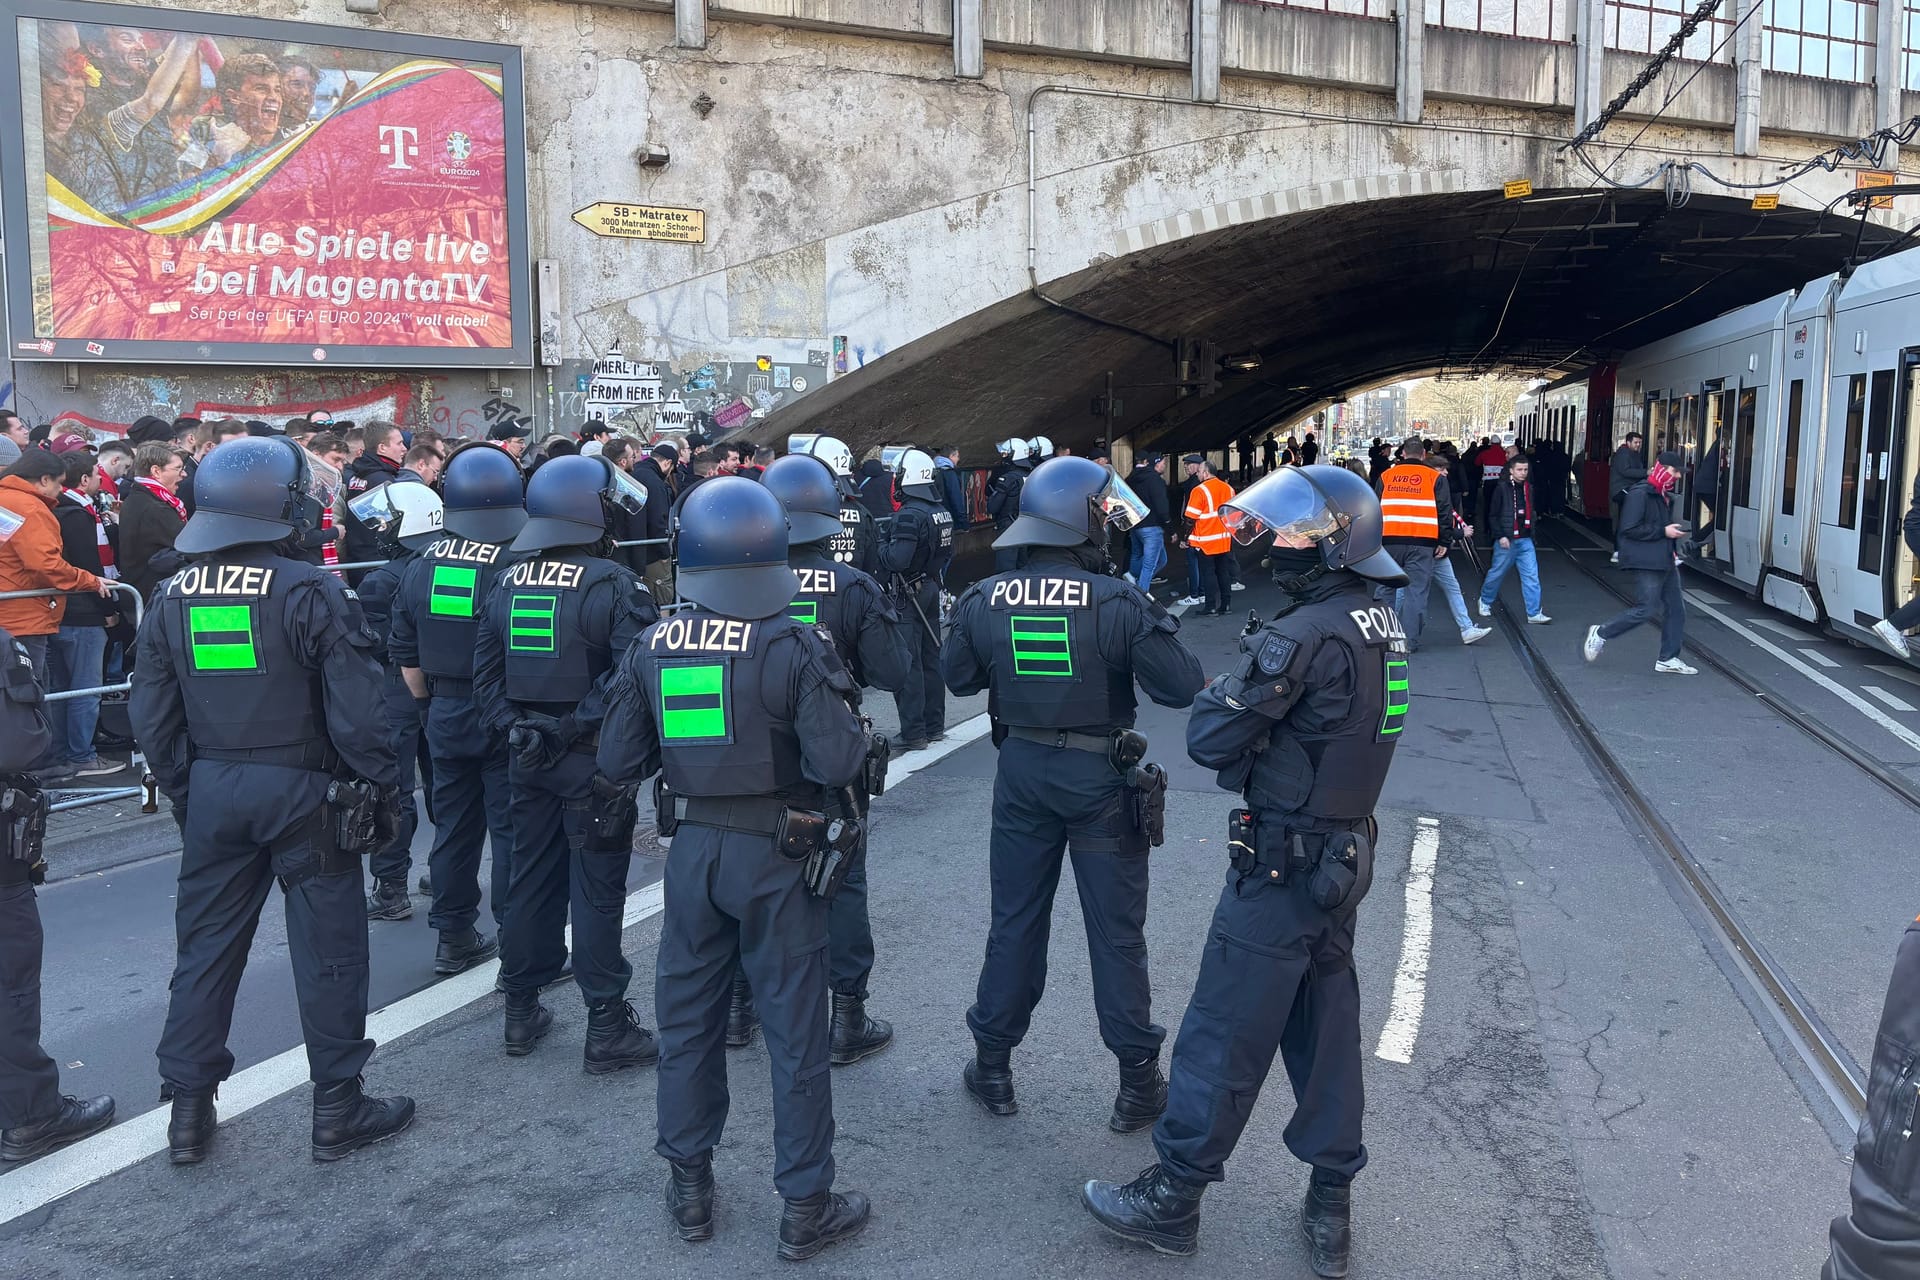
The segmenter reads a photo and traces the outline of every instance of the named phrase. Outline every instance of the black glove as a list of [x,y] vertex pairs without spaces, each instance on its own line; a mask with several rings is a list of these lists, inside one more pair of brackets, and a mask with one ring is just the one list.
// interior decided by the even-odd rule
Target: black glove
[[515,763],[526,770],[539,771],[552,768],[565,753],[567,742],[562,735],[562,722],[543,715],[532,715],[516,720],[508,734],[508,744]]

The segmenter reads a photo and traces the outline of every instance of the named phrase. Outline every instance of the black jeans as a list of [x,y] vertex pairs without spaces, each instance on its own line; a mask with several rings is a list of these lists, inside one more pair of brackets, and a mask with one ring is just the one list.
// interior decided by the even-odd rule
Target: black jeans
[[41,975],[43,939],[34,888],[23,877],[0,886],[0,1128],[16,1128],[48,1119],[60,1106],[58,1068],[41,1047]]
[[1208,554],[1190,549],[1190,553],[1200,555],[1200,578],[1206,600],[1206,608],[1211,611],[1224,611],[1228,608],[1231,588],[1231,552],[1224,552],[1218,555]]
[[1599,625],[1600,634],[1605,640],[1610,640],[1658,617],[1661,625],[1660,661],[1678,657],[1684,642],[1684,602],[1678,567],[1670,567],[1665,570],[1632,570],[1636,594],[1636,604]]

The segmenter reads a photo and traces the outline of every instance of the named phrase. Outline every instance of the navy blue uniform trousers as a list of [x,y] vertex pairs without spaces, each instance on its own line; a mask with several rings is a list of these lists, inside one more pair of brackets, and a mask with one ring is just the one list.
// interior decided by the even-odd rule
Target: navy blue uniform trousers
[[564,932],[571,911],[575,976],[583,999],[588,1006],[625,999],[632,972],[620,945],[631,851],[587,852],[584,848],[595,756],[571,750],[549,770],[529,770],[515,762],[511,767],[514,858],[502,936],[503,984],[509,992],[529,993],[557,980],[568,955]]
[[5,863],[0,882],[0,1128],[16,1128],[48,1119],[60,1108],[59,1070],[40,1045],[43,936],[34,888],[27,881],[24,863]]
[[504,923],[514,850],[508,754],[484,729],[469,692],[453,695],[435,693],[428,711],[426,730],[432,758],[432,812],[437,830],[428,861],[433,897],[428,923],[439,932],[460,931],[475,926],[480,900],[479,872],[483,840],[490,837],[492,858],[490,884],[491,912],[497,924]]

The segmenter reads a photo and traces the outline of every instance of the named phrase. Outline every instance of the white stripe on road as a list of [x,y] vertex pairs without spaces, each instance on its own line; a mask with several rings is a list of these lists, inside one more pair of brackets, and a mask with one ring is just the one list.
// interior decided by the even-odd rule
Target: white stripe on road
[[1863,691],[1886,705],[1894,711],[1904,713],[1913,713],[1917,708],[1887,690],[1874,686],[1864,686]]
[[[1808,638],[1808,630],[1772,619],[1749,619],[1749,625],[1757,626],[1782,636],[1791,641],[1802,642]],[[1696,599],[1696,603],[1714,604],[1719,602],[1711,597],[1707,597],[1702,601]]]
[[[78,1143],[0,1176],[0,1226],[166,1150],[170,1107],[164,1104]],[[366,1034],[380,1044],[391,1042],[492,994],[500,962],[494,960],[448,978],[370,1014]],[[235,1074],[221,1085],[217,1106],[222,1126],[308,1082],[309,1068],[304,1043]],[[889,785],[895,785],[987,733],[990,718],[982,714],[950,731],[946,740],[896,758],[889,765]],[[630,894],[623,915],[623,929],[660,914],[664,906],[664,884],[658,881]]]
[[1876,665],[1868,664],[1867,670],[1914,684],[1920,684],[1920,672],[1910,667],[1899,667],[1884,665]]
[[1388,1019],[1381,1033],[1375,1056],[1387,1061],[1410,1065],[1423,1014],[1433,926],[1432,895],[1439,840],[1439,820],[1424,816],[1419,818],[1411,854],[1405,893],[1405,921],[1401,960],[1395,977]]
[[1729,629],[1799,672],[1808,679],[1837,697],[1886,730],[1902,743],[1920,753],[1920,735],[1896,721],[1858,694],[1800,660],[1712,605],[1696,601],[1697,607]]
[[1816,664],[1830,670],[1839,668],[1840,663],[1829,658],[1817,650],[1806,648],[1799,649],[1801,656]]

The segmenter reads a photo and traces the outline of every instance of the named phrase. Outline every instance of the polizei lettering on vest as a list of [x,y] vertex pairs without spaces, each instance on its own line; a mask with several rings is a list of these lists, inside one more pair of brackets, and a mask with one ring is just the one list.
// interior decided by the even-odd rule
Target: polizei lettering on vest
[[1365,640],[1370,643],[1394,643],[1396,648],[1405,642],[1405,634],[1396,612],[1389,606],[1378,605],[1369,608],[1352,610],[1349,615]]
[[174,580],[173,592],[181,596],[236,596],[259,597],[269,594],[275,570],[256,566],[202,564],[191,566],[178,574]]
[[523,562],[512,567],[505,575],[505,582],[512,586],[535,587],[555,587],[565,589],[578,588],[585,570],[580,565],[549,561],[545,562]]
[[498,561],[502,547],[495,544],[475,542],[458,538],[446,538],[434,542],[425,554],[431,558],[446,561],[492,564]]
[[804,595],[822,595],[835,593],[837,589],[837,576],[830,570],[798,568],[794,570],[799,582],[799,592]]
[[754,623],[717,618],[677,617],[657,624],[653,629],[649,644],[651,651],[749,653]]
[[1087,581],[1049,577],[1045,578],[1013,578],[998,580],[994,583],[990,598],[990,608],[1004,604],[1015,607],[1046,607],[1086,608],[1091,602],[1091,585]]

